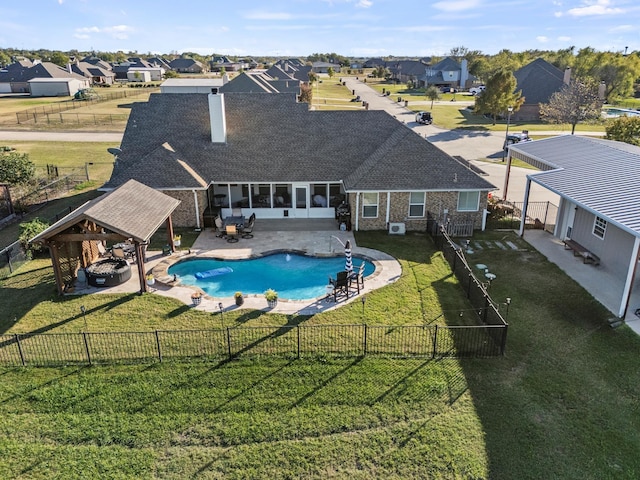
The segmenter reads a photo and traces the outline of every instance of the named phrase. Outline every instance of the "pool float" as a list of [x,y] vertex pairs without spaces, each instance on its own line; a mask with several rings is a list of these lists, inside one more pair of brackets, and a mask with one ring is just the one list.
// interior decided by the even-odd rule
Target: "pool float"
[[198,272],[193,275],[198,279],[203,279],[215,276],[222,275],[233,272],[233,269],[229,267],[222,267],[202,272]]

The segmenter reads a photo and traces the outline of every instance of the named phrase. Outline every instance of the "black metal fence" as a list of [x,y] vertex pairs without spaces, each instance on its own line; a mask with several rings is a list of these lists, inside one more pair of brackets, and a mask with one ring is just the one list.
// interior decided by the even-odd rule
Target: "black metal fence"
[[469,301],[483,325],[495,327],[486,331],[500,347],[501,354],[505,353],[508,324],[496,307],[497,303],[492,300],[484,284],[476,278],[463,253],[462,248],[454,243],[444,229],[437,225],[430,225],[429,232],[433,237],[437,247],[442,251],[454,274],[460,283]]
[[64,196],[78,185],[83,183],[89,180],[87,168],[79,167],[72,170],[66,175],[39,185],[27,191],[17,191],[13,194],[15,198],[14,202],[14,210],[18,213],[24,214],[35,211],[45,205],[50,201]]
[[494,326],[374,326],[361,324],[357,325],[330,325],[266,327],[232,327],[209,330],[130,332],[95,332],[48,334],[26,334],[0,335],[0,364],[7,366],[46,366],[76,364],[99,364],[145,362],[161,362],[165,360],[218,359],[268,355],[295,358],[318,356],[366,356],[442,358],[447,357],[488,357],[501,355],[503,347],[491,330],[499,330]]
[[14,272],[18,268],[28,260],[27,254],[22,245],[18,240],[10,245],[0,250],[0,279],[5,278]]

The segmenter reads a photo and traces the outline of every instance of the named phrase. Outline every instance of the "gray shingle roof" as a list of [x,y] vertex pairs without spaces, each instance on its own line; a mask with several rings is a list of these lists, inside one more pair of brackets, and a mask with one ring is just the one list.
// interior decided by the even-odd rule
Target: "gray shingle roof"
[[521,90],[527,104],[531,104],[548,103],[553,93],[559,91],[563,84],[564,73],[559,69],[540,58],[539,58],[521,68],[514,73],[517,83],[516,90]]
[[[198,182],[177,165],[177,159],[184,161],[205,180],[216,183],[301,182],[337,182],[343,180],[347,191],[466,190],[492,190],[494,186],[461,165],[446,154],[385,112],[379,111],[309,111],[307,104],[297,103],[292,94],[225,94],[227,135],[227,144],[211,144],[207,94],[168,94],[153,94],[147,104],[134,104],[121,146],[122,151],[106,188],[113,188],[132,178],[156,188],[200,188]],[[159,148],[166,142],[170,144],[175,154]]]
[[111,231],[133,239],[140,242],[148,241],[151,236],[163,223],[175,209],[179,205],[180,201],[135,181],[130,180],[117,189],[86,203],[45,230],[35,237],[32,241],[39,241],[47,239],[84,220],[89,220]]
[[638,187],[640,176],[640,148],[624,143],[572,135],[565,135],[529,142],[520,143],[511,147],[512,152],[519,152],[531,158],[549,165],[554,169],[529,175],[537,183],[612,222],[635,235],[640,236],[640,191]]

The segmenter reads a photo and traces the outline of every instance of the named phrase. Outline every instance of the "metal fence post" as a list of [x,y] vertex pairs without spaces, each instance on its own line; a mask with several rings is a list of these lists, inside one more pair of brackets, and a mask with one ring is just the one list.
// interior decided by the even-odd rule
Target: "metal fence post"
[[504,356],[506,348],[506,344],[508,328],[508,325],[505,325],[503,329],[502,339],[500,351],[501,355],[503,355]]
[[366,356],[367,354],[367,323],[363,324],[364,329],[363,334],[364,338],[363,339],[363,355]]
[[91,366],[92,364],[87,336],[87,334],[88,333],[84,332],[82,334],[84,342],[85,348],[86,353],[89,365]]
[[20,357],[22,366],[26,366],[26,363],[22,347],[19,336],[18,334],[15,334],[15,338],[17,343],[19,355]]
[[485,323],[486,324],[488,312],[489,304],[489,298],[488,294],[485,294],[484,298],[485,298],[484,312],[483,315],[483,323]]
[[433,343],[432,358],[434,358],[436,357],[437,345],[437,339],[438,329],[438,325],[436,324],[435,326],[433,338]]
[[155,336],[157,349],[159,362],[162,363],[163,360],[161,351],[161,347],[160,343],[159,334],[158,330],[155,330]]
[[297,333],[297,358],[300,359],[300,352],[301,348],[300,343],[300,326],[298,325],[296,325]]
[[229,358],[233,357],[232,356],[231,344],[230,333],[230,327],[226,327],[227,333],[228,354]]

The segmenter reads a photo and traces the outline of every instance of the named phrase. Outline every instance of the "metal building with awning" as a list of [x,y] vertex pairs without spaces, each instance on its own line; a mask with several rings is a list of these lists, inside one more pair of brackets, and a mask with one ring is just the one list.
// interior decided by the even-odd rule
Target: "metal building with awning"
[[49,247],[58,293],[63,295],[66,286],[71,284],[76,280],[78,270],[94,263],[100,256],[99,243],[112,243],[130,240],[134,246],[141,293],[147,291],[144,260],[145,248],[153,234],[165,223],[167,229],[168,243],[173,249],[173,231],[171,215],[181,202],[135,180],[130,180],[118,188],[81,206],[32,239],[31,242],[39,242]]
[[[574,135],[565,135],[511,145],[509,150],[503,195],[506,199],[512,159],[516,158],[541,170],[527,175],[520,235],[524,235],[524,222],[532,182],[557,194],[561,197],[554,236],[562,240],[570,238],[598,257],[601,262],[596,269],[607,273],[621,281],[620,301],[617,313],[622,319],[627,314],[632,287],[640,282],[637,276],[640,246],[640,147],[620,142]],[[584,268],[595,268],[586,264]]]

